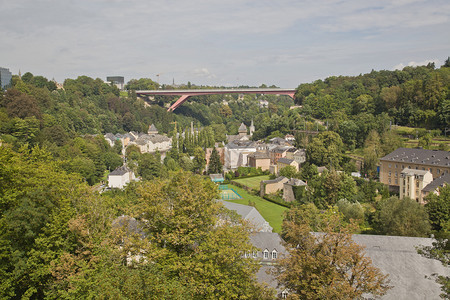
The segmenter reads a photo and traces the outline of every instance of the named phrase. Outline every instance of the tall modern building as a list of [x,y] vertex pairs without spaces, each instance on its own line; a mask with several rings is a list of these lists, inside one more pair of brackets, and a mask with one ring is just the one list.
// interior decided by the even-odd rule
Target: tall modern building
[[124,88],[124,77],[122,76],[108,76],[107,78],[107,82],[114,84],[120,89],[118,90],[123,90]]
[[12,73],[8,70],[10,69],[0,67],[0,86],[3,90],[11,85]]

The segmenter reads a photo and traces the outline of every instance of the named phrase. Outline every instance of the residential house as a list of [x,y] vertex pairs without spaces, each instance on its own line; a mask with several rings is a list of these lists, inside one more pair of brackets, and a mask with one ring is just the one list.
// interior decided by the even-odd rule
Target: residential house
[[292,147],[289,146],[278,146],[269,150],[269,154],[271,162],[271,164],[276,165],[278,160],[278,159],[286,157],[286,156],[287,151]]
[[134,180],[135,178],[134,172],[132,170],[125,166],[121,166],[113,171],[108,175],[108,186],[111,188],[117,188],[121,189],[130,182]]
[[265,152],[257,152],[259,151],[252,153],[247,156],[248,161],[248,165],[249,167],[260,168],[264,171],[269,170],[270,164],[270,159],[269,155]]
[[286,158],[279,158],[277,161],[277,168],[278,172],[282,169],[288,166],[293,166],[298,173],[299,169],[299,166],[297,162],[295,160]]
[[424,199],[428,194],[433,193],[439,195],[440,192],[439,189],[449,184],[450,184],[450,173],[445,173],[440,177],[435,179],[430,183],[423,188],[422,191],[422,199]]
[[388,185],[391,190],[399,190],[400,182],[400,174],[405,168],[425,171],[426,170],[430,172],[433,178],[437,178],[450,171],[450,151],[429,150],[417,148],[399,148],[380,159],[380,182]]
[[407,197],[413,199],[422,204],[424,204],[422,194],[422,189],[426,186],[433,181],[432,173],[427,170],[419,170],[406,168],[400,172],[400,184],[399,189],[400,193],[399,195],[400,199]]
[[306,153],[305,149],[297,149],[293,147],[293,148],[288,149],[286,153],[286,158],[295,160],[298,164],[300,167],[306,160]]
[[271,271],[273,271],[276,264],[276,260],[285,256],[287,253],[281,238],[278,233],[262,232],[258,232],[250,234],[250,240],[253,246],[255,246],[258,250],[251,253],[245,253],[245,257],[250,257],[258,260],[261,266],[256,275],[258,282],[265,284],[277,290],[277,298],[286,298],[288,292],[285,288],[279,287],[276,278],[272,275]]

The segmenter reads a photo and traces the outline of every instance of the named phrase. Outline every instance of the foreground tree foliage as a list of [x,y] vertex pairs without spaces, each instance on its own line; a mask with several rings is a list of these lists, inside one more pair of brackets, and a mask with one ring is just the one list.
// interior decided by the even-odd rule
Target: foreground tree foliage
[[[365,256],[363,248],[352,241],[351,232],[355,229],[355,225],[347,225],[342,222],[341,217],[336,211],[330,210],[320,216],[315,213],[307,206],[301,206],[291,209],[286,215],[283,224],[283,236],[286,242],[286,248],[288,252],[288,256],[279,260],[276,272],[279,284],[289,290],[289,299],[356,299],[367,293],[376,296],[384,295],[389,288],[387,277],[372,265],[371,259]],[[320,233],[312,233],[313,229],[321,231]]]
[[[187,172],[179,172],[172,174],[170,179],[147,182],[138,187],[137,192],[139,196],[137,205],[132,209],[137,220],[141,220],[146,237],[145,242],[140,244],[145,254],[145,260],[154,262],[163,266],[173,276],[193,287],[189,290],[194,299],[252,299],[264,297],[266,292],[256,281],[254,274],[258,267],[257,263],[252,259],[243,257],[241,253],[254,250],[249,241],[247,227],[239,222],[237,218],[225,210],[220,203],[216,202],[217,194],[217,188],[212,182],[201,177]],[[144,261],[141,265],[147,265]]]
[[[61,166],[48,152],[37,147],[30,150],[24,148],[17,153],[4,144],[0,150],[0,299],[233,299],[272,299],[274,294],[257,283],[254,274],[259,266],[253,259],[243,257],[242,253],[254,250],[249,241],[249,228],[217,202],[217,190],[213,184],[199,176],[184,172],[169,174],[167,179],[131,184],[127,191],[100,195],[95,193],[79,176],[66,173]],[[134,216],[140,227],[134,231],[125,226],[117,226],[117,216],[124,213]]]

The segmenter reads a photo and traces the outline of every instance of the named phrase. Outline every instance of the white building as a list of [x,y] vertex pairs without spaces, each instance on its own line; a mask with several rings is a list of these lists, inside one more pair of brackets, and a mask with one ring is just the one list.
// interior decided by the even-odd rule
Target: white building
[[433,181],[433,177],[431,173],[427,170],[420,170],[405,168],[400,174],[400,184],[399,188],[400,192],[400,199],[405,198],[403,197],[408,197],[422,204],[423,204],[422,191],[423,188]]
[[130,182],[135,179],[135,177],[134,172],[125,166],[121,166],[112,172],[108,175],[108,186],[111,188],[118,188],[122,189],[125,186]]
[[258,144],[256,142],[247,140],[236,140],[227,144],[224,148],[224,167],[229,170],[237,168],[241,166],[248,166],[248,160],[247,156],[252,153],[256,152]]

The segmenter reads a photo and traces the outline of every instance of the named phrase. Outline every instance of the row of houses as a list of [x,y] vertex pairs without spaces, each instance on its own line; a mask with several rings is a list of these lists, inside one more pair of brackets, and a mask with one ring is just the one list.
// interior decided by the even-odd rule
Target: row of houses
[[119,133],[117,134],[108,133],[104,135],[105,139],[110,145],[112,148],[118,140],[122,143],[123,151],[124,153],[125,148],[131,145],[134,145],[138,147],[141,153],[156,153],[157,151],[161,153],[161,157],[164,158],[167,152],[171,149],[172,145],[172,139],[164,135],[159,134],[157,129],[154,124],[150,124],[149,128],[147,133],[140,133],[132,131],[128,133],[122,134]]
[[245,124],[242,123],[239,129],[239,134],[235,136],[227,136],[228,142],[223,149],[219,149],[223,154],[223,165],[226,170],[234,170],[240,167],[244,166],[260,168],[264,171],[269,170],[273,173],[277,173],[278,170],[289,165],[293,166],[298,170],[300,165],[306,161],[305,149],[298,149],[293,146],[294,137],[291,135],[287,135],[283,138],[276,137],[272,139],[267,143],[260,141],[251,141],[251,135],[254,128],[252,123],[250,130],[250,134],[246,135],[247,131]]

